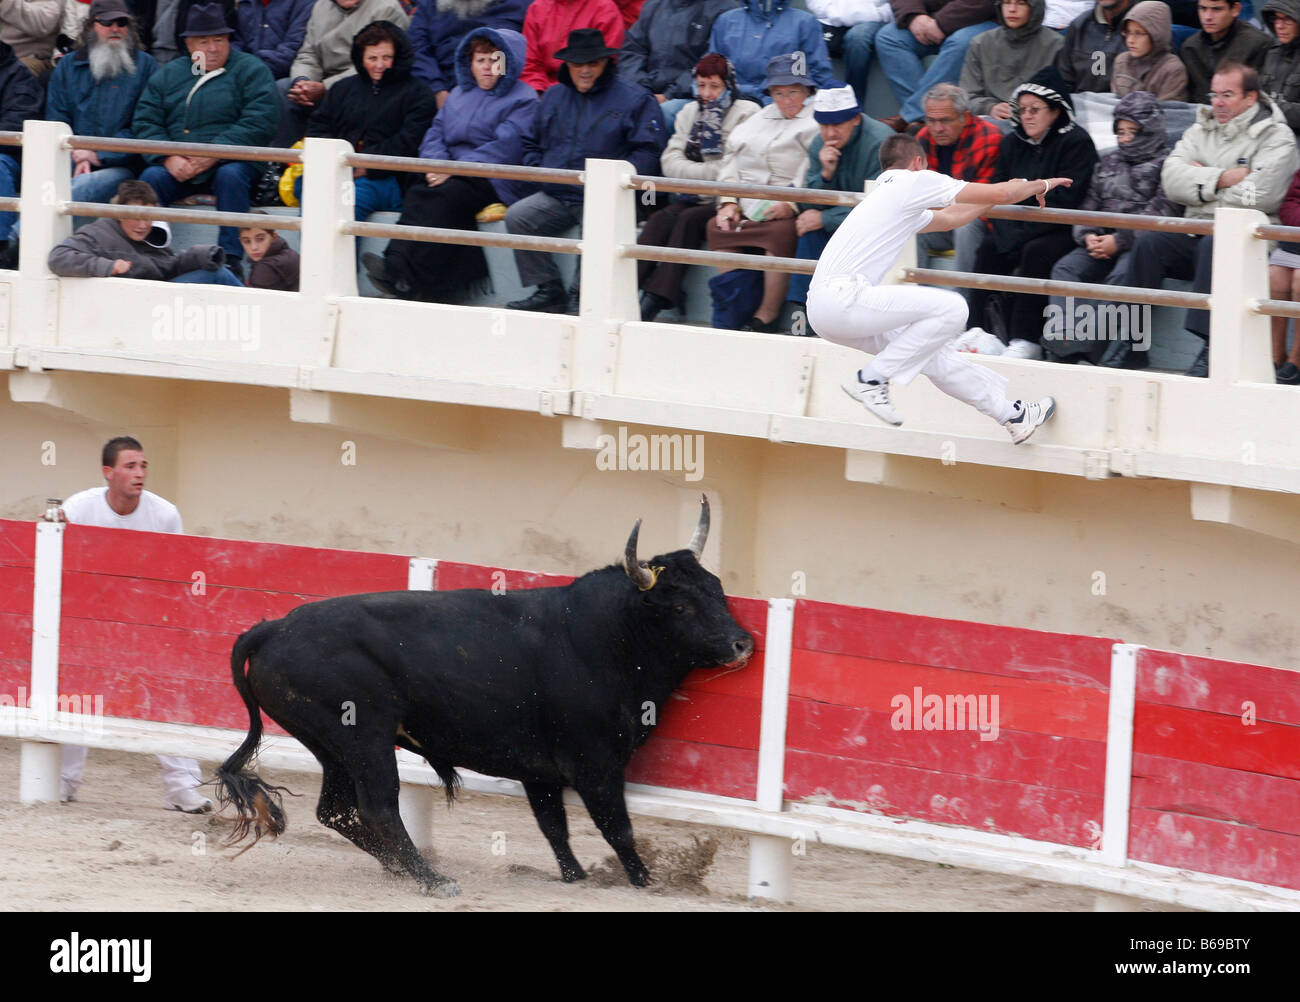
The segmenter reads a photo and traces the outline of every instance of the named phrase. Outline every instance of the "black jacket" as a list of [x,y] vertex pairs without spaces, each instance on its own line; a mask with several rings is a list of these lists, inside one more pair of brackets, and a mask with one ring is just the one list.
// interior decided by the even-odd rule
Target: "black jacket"
[[[0,131],[22,131],[24,122],[30,118],[42,119],[45,100],[45,87],[17,58],[9,44],[0,42]],[[9,147],[1,150],[16,159],[21,158],[21,148]]]

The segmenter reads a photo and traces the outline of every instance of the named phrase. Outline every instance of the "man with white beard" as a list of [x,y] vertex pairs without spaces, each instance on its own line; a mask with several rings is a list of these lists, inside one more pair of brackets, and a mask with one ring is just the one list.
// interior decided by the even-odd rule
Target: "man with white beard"
[[[134,138],[131,123],[137,101],[159,64],[140,47],[135,19],[124,0],[93,0],[76,50],[59,61],[50,79],[45,118],[67,123],[76,135]],[[140,157],[130,154],[73,150],[72,201],[108,202],[123,181],[133,179],[142,167]]]

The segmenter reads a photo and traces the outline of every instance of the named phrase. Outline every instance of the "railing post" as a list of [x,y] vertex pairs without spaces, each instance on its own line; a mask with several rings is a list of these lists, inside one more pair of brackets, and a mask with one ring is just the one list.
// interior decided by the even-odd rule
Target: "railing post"
[[[31,669],[28,705],[30,710],[45,719],[53,719],[57,707],[64,524],[51,522],[37,522],[33,575],[33,599]],[[61,745],[47,742],[23,741],[20,752],[19,798],[21,803],[58,801]]]
[[352,169],[343,160],[354,151],[348,142],[331,139],[307,139],[303,154],[303,183],[301,203],[301,250],[300,291],[306,301],[327,302],[333,298],[358,295],[354,237],[341,231],[342,226],[353,221],[354,191]]
[[1102,860],[1112,866],[1127,866],[1130,819],[1134,716],[1135,712],[1137,655],[1142,646],[1130,644],[1115,644],[1112,649],[1104,790],[1102,835],[1100,849]]
[[637,172],[632,164],[622,160],[586,160],[583,210],[582,253],[580,261],[581,294],[574,364],[574,386],[609,394],[614,389],[619,328],[623,322],[639,319],[636,260],[622,257],[619,247],[636,244],[636,192],[624,189],[624,180]]
[[[795,603],[790,599],[772,599],[769,604],[765,642],[763,691],[756,789],[756,804],[761,811],[781,812],[784,801],[784,772],[788,703]],[[791,875],[794,847],[788,839],[775,836],[753,835],[750,839],[748,893],[749,897],[789,901],[791,896]]]
[[1210,355],[1209,378],[1218,385],[1228,385],[1241,381],[1274,383],[1274,374],[1271,363],[1270,317],[1250,311],[1250,301],[1269,298],[1267,261],[1269,242],[1253,236],[1255,229],[1270,222],[1264,214],[1255,209],[1219,208],[1215,212],[1210,321]]
[[71,157],[62,142],[73,133],[65,123],[30,119],[24,123],[23,132],[20,220],[21,233],[19,270],[23,280],[15,285],[11,337],[14,343],[54,345],[58,331],[58,281],[49,271],[46,263],[51,250],[71,233],[71,219],[59,213],[59,203],[70,201]]

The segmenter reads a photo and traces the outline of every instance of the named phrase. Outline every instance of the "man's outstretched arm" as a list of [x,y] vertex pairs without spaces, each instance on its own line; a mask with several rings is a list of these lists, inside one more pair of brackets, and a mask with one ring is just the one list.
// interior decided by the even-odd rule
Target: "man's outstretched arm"
[[959,191],[954,199],[955,203],[968,204],[973,203],[985,206],[1001,204],[1015,204],[1031,197],[1037,197],[1040,207],[1045,207],[1044,199],[1047,193],[1056,187],[1071,187],[1074,179],[1066,177],[1045,179],[1017,179],[992,184],[968,183]]
[[957,203],[941,209],[934,210],[931,222],[917,232],[919,233],[942,232],[957,229],[979,217],[989,207],[985,204],[979,203]]

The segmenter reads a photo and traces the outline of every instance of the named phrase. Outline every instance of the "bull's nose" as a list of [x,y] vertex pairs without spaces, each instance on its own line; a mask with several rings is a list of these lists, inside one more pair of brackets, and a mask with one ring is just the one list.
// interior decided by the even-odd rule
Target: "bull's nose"
[[749,636],[745,636],[742,638],[738,639],[733,642],[733,650],[737,659],[746,658],[753,652],[754,646],[753,638]]

